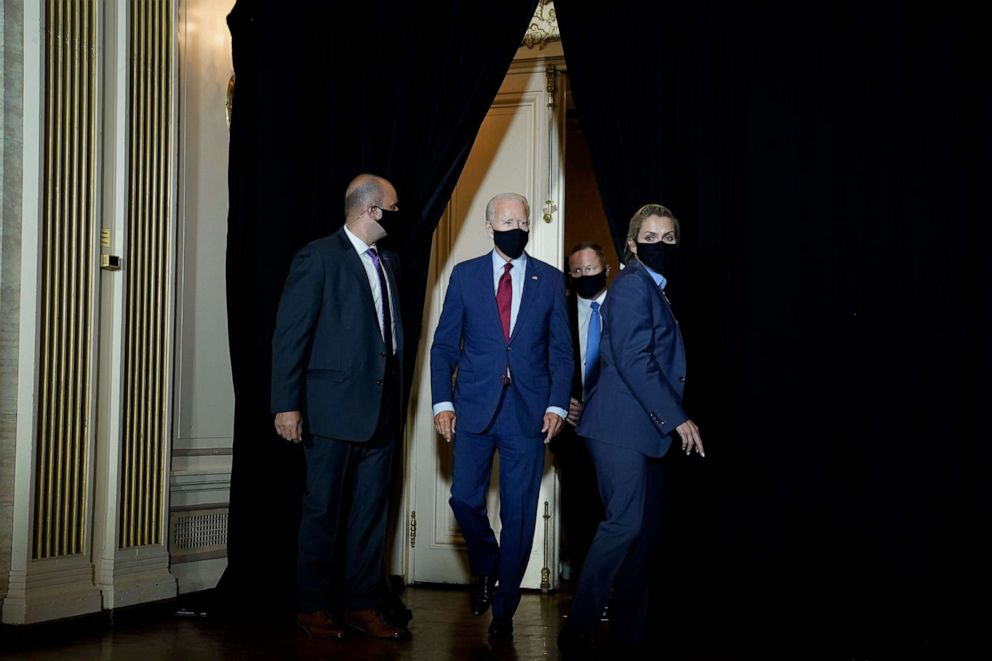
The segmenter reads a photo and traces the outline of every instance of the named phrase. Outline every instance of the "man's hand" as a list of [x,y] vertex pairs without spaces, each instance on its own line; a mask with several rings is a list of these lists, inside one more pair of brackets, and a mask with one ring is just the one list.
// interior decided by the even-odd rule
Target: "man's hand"
[[687,420],[675,429],[681,438],[682,444],[682,449],[688,456],[694,449],[701,457],[705,457],[705,454],[699,430],[695,423],[691,420]]
[[302,439],[302,417],[300,411],[278,412],[275,417],[275,428],[278,434],[285,439],[298,444]]
[[545,445],[549,443],[551,439],[559,433],[563,425],[563,420],[558,414],[551,412],[546,412],[544,416],[544,421],[541,432],[546,434],[544,441]]
[[454,411],[442,411],[435,416],[435,430],[450,443],[455,433],[456,421],[456,417]]
[[568,414],[566,420],[574,426],[577,426],[583,409],[583,404],[574,398],[570,399]]

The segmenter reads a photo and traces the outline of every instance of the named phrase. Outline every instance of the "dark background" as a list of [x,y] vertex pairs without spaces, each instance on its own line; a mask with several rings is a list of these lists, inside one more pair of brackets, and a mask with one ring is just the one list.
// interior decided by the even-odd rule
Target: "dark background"
[[[683,241],[671,291],[690,357],[685,406],[703,430],[707,459],[671,456],[657,610],[673,646],[700,640],[803,640],[847,650],[898,640],[926,646],[974,635],[988,623],[992,548],[992,460],[986,411],[990,397],[989,261],[982,258],[992,236],[979,196],[990,182],[992,21],[987,3],[649,1],[588,3],[556,2],[571,85],[614,239],[620,242],[631,214],[645,201],[664,203],[682,220]],[[292,565],[302,457],[272,432],[268,406],[269,346],[276,305],[291,256],[300,245],[339,227],[344,186],[359,171],[380,173],[397,184],[406,232],[391,238],[404,263],[404,325],[410,335],[418,333],[432,232],[533,10],[534,2],[462,2],[266,3],[240,0],[230,16],[237,78],[231,141],[228,300],[237,407],[228,571],[221,585],[230,595],[249,592],[276,566],[285,574],[267,579],[273,603],[292,609]]]

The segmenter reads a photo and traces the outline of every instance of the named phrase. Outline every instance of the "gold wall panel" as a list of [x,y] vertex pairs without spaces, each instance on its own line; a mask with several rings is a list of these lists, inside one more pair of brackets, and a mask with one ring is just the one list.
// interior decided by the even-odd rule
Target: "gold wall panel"
[[77,554],[86,550],[87,530],[88,461],[91,432],[89,416],[92,390],[94,303],[96,246],[95,242],[96,66],[96,0],[47,0],[45,7],[45,35],[43,181],[41,244],[38,422],[36,453],[33,557],[39,559]]
[[167,392],[172,321],[169,309],[173,215],[172,187],[174,164],[173,127],[173,54],[175,34],[173,0],[131,0],[129,7],[129,183],[126,251],[127,297],[125,328],[124,387],[124,420],[122,442],[120,524],[120,546],[124,548],[163,543],[166,487],[164,460],[168,441],[170,401]]

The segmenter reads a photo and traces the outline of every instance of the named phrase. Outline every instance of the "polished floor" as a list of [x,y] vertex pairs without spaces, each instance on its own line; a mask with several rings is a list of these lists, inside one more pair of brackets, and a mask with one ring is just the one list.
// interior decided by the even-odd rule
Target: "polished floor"
[[[120,617],[113,625],[91,621],[24,631],[5,630],[8,639],[0,644],[0,657],[30,660],[71,661],[94,659],[105,661],[156,661],[163,658],[190,661],[225,659],[326,659],[381,661],[409,659],[425,660],[558,659],[555,638],[567,610],[568,594],[525,594],[514,620],[513,641],[489,641],[487,633],[490,615],[475,617],[469,611],[466,590],[408,586],[401,596],[414,614],[408,640],[397,642],[375,640],[356,636],[342,642],[323,641],[306,637],[290,623],[246,624],[223,623],[192,613],[180,616],[173,604],[137,616]],[[692,659],[725,659],[733,656],[693,654]],[[598,658],[611,658],[605,652]]]
[[[345,661],[438,660],[478,661],[492,659],[523,660],[560,658],[556,646],[556,635],[567,614],[569,592],[525,594],[514,620],[513,641],[489,641],[487,634],[490,615],[475,617],[468,610],[468,593],[462,588],[406,587],[401,597],[414,614],[410,627],[411,638],[400,642],[382,641],[354,636],[342,642],[317,640],[302,634],[291,620],[274,620],[263,615],[264,604],[259,604],[259,617],[251,624],[232,622],[204,616],[187,602],[160,604],[115,614],[113,624],[97,617],[24,627],[0,627],[0,657],[26,660],[77,661],[91,659],[105,661],[191,661],[257,659],[332,659]],[[770,622],[755,628],[761,644],[743,644],[739,635],[719,626],[703,625],[690,631],[665,618],[651,626],[652,646],[642,658],[706,661],[768,660],[772,659],[860,661],[882,659],[921,659],[930,660],[987,658],[941,652],[914,644],[901,652],[853,653],[829,644],[821,637],[788,638],[787,629]],[[589,658],[613,661],[634,661],[633,656],[603,649]]]

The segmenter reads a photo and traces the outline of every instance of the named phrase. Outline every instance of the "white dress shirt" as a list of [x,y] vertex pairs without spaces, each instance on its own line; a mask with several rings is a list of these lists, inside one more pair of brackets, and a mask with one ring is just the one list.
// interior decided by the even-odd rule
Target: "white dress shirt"
[[607,295],[607,290],[604,290],[596,299],[585,299],[576,295],[577,304],[578,334],[581,364],[581,380],[584,388],[585,384],[587,363],[586,359],[589,325],[592,313],[591,302],[597,302],[600,306],[600,327],[602,330],[602,305]]
[[[372,257],[366,252],[371,248],[375,248],[375,245],[370,246],[366,244],[345,226],[344,231],[358,254],[365,269],[372,295],[378,318],[381,336],[385,342],[383,330],[384,323],[383,310],[383,298],[378,275]],[[390,302],[391,324],[391,335],[393,339],[393,352],[396,353],[395,309]],[[382,255],[379,251],[379,261],[383,263]],[[387,290],[389,287],[387,275],[386,280]],[[382,267],[385,275],[385,266]],[[390,298],[387,291],[387,300]]]
[[[510,272],[512,287],[510,323],[510,331],[511,337],[519,310],[525,278],[527,263],[527,253],[522,253],[520,257],[509,262],[512,266]],[[494,289],[494,295],[498,293],[499,281],[504,273],[504,266],[507,262],[494,251],[491,252],[493,267]]]

